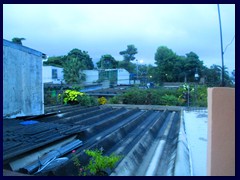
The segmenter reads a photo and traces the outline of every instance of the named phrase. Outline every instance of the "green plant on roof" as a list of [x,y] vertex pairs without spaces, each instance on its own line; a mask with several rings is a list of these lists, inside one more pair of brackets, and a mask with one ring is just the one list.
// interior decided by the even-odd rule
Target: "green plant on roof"
[[95,149],[97,150],[86,150],[85,152],[89,157],[90,155],[91,159],[86,167],[90,172],[93,175],[107,175],[103,173],[105,172],[109,169],[113,170],[113,169],[118,161],[121,159],[121,156],[118,156],[114,154],[112,154],[109,156],[103,156],[103,151],[101,150]]
[[99,176],[106,176],[109,174],[105,171],[109,170],[113,170],[113,169],[118,161],[123,157],[121,156],[119,156],[112,153],[110,156],[104,156],[103,154],[103,150],[100,150],[96,149],[94,150],[85,150],[85,152],[89,157],[90,155],[90,160],[86,166],[82,166],[82,165],[80,162],[80,161],[74,153],[76,152],[74,150],[73,155],[73,159],[72,159],[74,164],[78,169],[78,175],[80,176],[84,175],[84,176],[88,175]]

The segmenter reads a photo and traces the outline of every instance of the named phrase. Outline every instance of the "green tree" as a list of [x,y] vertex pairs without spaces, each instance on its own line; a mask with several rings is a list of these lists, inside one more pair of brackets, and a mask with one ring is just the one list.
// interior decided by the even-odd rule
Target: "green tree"
[[147,70],[148,81],[151,82],[160,83],[161,82],[159,77],[158,74],[158,68],[157,67],[152,65],[148,65]]
[[221,67],[218,65],[213,64],[210,68],[205,70],[205,78],[207,86],[212,87],[219,87],[221,82]]
[[[210,68],[211,69],[207,69],[205,73],[206,84],[211,87],[217,87],[221,86],[222,71],[222,67],[218,65],[213,64]],[[228,71],[226,70],[228,69],[225,65],[224,70],[224,78],[225,86],[232,86],[233,84],[233,83],[230,76],[229,75]]]
[[134,73],[136,70],[136,65],[134,63],[126,61],[122,60],[124,61],[119,61],[118,64],[118,68],[122,68],[125,69],[130,73]]
[[194,76],[196,72],[196,68],[198,71],[198,73],[201,78],[202,76],[202,70],[204,69],[203,65],[203,61],[199,60],[199,58],[197,54],[193,52],[191,52],[186,54],[186,59],[184,64],[184,68],[183,70],[187,75],[187,79],[189,82],[193,82],[195,81]]
[[67,61],[71,59],[75,59],[80,62],[81,62],[82,66],[81,70],[85,69],[89,69],[90,70],[94,68],[93,62],[89,55],[88,56],[88,52],[79,50],[80,49],[73,48],[67,55],[61,56],[55,56],[49,57],[47,61],[42,64],[44,65],[48,65],[60,67],[64,67],[64,65]]
[[155,63],[157,66],[157,70],[159,78],[160,81],[162,82],[166,81],[169,82],[174,81],[173,72],[174,66],[177,60],[177,56],[172,50],[165,46],[160,46],[155,54]]
[[68,56],[51,56],[53,57],[49,57],[47,61],[43,62],[43,65],[47,65],[52,66],[60,67],[62,68],[64,64],[65,61],[66,63],[67,57]]
[[100,60],[96,63],[98,68],[105,69],[116,69],[118,66],[118,61],[115,60],[114,57],[113,57],[109,54],[105,54],[107,55],[103,55]]
[[124,60],[125,61],[129,62],[134,60],[137,58],[133,57],[138,53],[137,48],[133,45],[127,45],[127,49],[123,51],[120,51],[119,54],[123,56]]
[[12,42],[22,45],[22,41],[27,39],[23,38],[20,38],[14,37],[12,40]]
[[176,56],[175,59],[175,63],[173,64],[172,75],[173,79],[172,77],[172,81],[177,82],[184,82],[185,80],[184,65],[186,61],[186,57],[182,56]]
[[89,56],[87,51],[82,51],[78,49],[74,48],[76,49],[73,49],[69,52],[67,56],[69,60],[70,59],[74,59],[73,58],[77,60],[78,61],[80,61],[82,65],[82,69],[86,69],[91,70],[94,68],[93,62],[91,57],[90,59],[90,56]]
[[232,81],[234,85],[235,83],[235,68],[231,73],[232,77],[231,78]]
[[84,69],[84,64],[76,58],[70,58],[64,63],[63,70],[64,74],[64,78],[66,82],[66,83],[73,84],[80,84],[84,79],[85,81],[85,74],[83,74],[80,70]]

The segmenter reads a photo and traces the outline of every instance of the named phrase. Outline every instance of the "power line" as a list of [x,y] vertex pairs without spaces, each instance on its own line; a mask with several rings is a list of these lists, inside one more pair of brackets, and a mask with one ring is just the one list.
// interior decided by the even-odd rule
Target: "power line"
[[221,84],[224,88],[224,60],[223,53],[224,55],[223,49],[222,34],[221,20],[220,13],[220,9],[219,4],[217,4],[218,10],[219,23],[220,33],[221,48],[221,52],[222,66],[222,80]]
[[227,47],[231,45],[235,37],[235,35],[234,35],[230,43],[226,46],[224,51],[222,52],[225,53],[227,48]]

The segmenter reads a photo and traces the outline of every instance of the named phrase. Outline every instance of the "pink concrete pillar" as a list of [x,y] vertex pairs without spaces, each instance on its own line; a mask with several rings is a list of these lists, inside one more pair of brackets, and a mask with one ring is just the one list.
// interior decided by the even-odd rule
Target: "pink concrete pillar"
[[208,91],[208,133],[207,168],[207,176],[235,176],[235,88],[209,88]]

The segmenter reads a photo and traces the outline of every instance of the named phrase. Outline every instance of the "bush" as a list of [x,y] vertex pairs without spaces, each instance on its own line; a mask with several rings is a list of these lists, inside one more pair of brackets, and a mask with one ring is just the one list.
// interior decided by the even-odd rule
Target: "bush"
[[169,106],[176,106],[180,103],[178,103],[178,98],[176,96],[172,95],[167,95],[167,94],[163,96],[162,96],[161,100],[162,98],[162,104]]
[[118,96],[115,96],[109,99],[109,103],[112,104],[121,104],[122,100],[121,101],[121,96],[117,95]]
[[[187,104],[187,97],[188,90],[183,86],[181,86],[177,89],[167,89],[163,88],[155,89],[146,89],[148,90],[136,88],[135,87],[130,89],[123,94],[122,95],[111,98],[109,102],[113,104],[135,104],[150,105],[148,104],[154,105],[158,105],[179,106],[186,106]],[[202,107],[206,107],[207,105],[207,87],[205,86],[198,86],[195,90],[194,86],[191,85],[189,91],[189,99],[190,105],[193,105]],[[195,99],[195,92],[197,96],[197,102]]]
[[107,103],[107,99],[104,97],[100,97],[102,98],[98,98],[98,103],[101,105],[103,105]]
[[201,107],[207,107],[207,87],[205,86],[198,86],[197,89],[197,96],[198,94],[197,99],[197,105]]
[[[122,158],[122,156],[118,156],[114,154],[112,154],[109,156],[103,156],[103,151],[101,150],[95,149],[97,150],[85,150],[85,152],[88,156],[92,157],[86,166],[82,166],[82,165],[79,160],[75,154],[73,154],[73,160],[75,167],[76,165],[79,170],[79,174],[77,175],[81,176],[84,175],[84,176],[88,175],[99,176],[106,176],[109,174],[106,172],[108,169],[113,170],[113,169],[118,161]],[[75,151],[72,152],[75,153]]]
[[63,103],[66,104],[81,104],[83,106],[94,106],[98,104],[97,100],[95,98],[91,97],[88,95],[84,93],[74,90],[68,90],[70,89],[66,90],[63,94],[59,94],[58,97],[59,99],[63,99]]
[[109,156],[104,156],[103,157],[102,152],[103,151],[95,149],[97,150],[86,150],[85,153],[91,157],[91,159],[86,167],[86,169],[88,169],[92,175],[107,175],[104,173],[108,168],[112,170],[117,162],[121,159],[121,156],[117,156],[113,154],[112,154]]
[[87,95],[84,93],[83,95],[78,97],[78,101],[80,105],[81,104],[83,106],[94,106],[98,105],[97,99],[88,95]]

